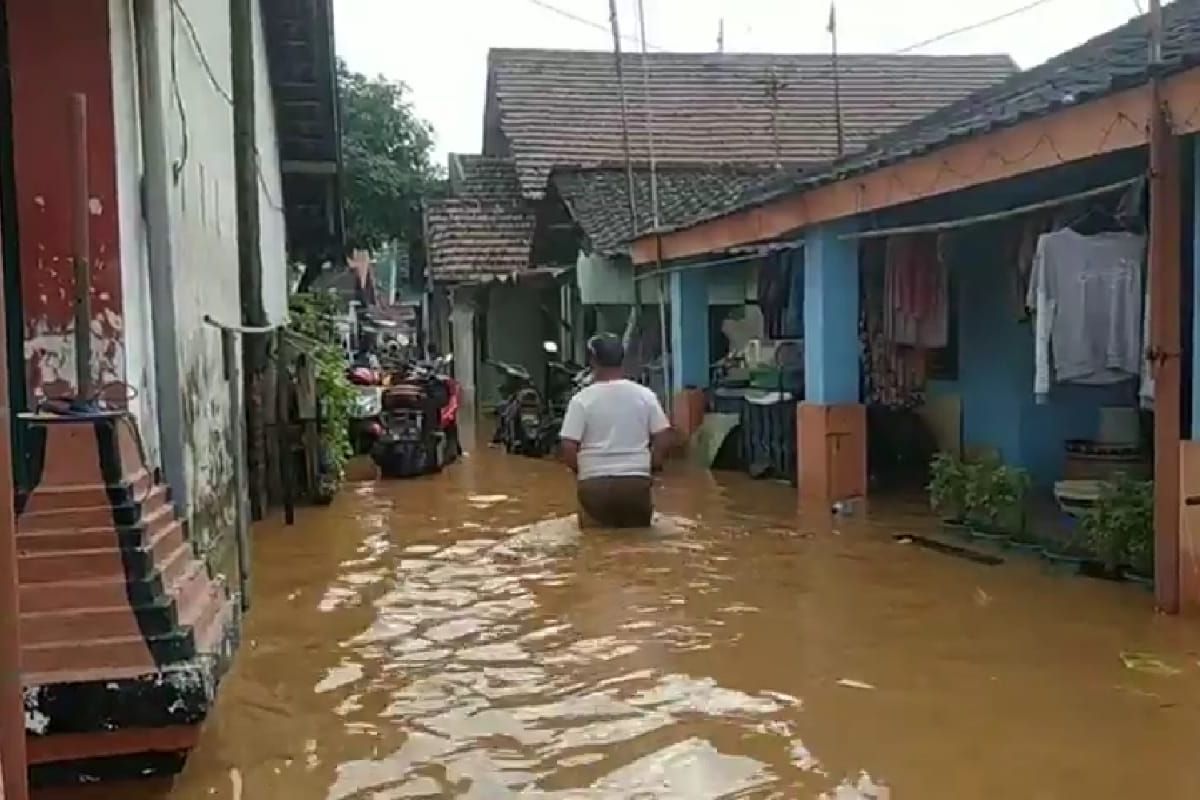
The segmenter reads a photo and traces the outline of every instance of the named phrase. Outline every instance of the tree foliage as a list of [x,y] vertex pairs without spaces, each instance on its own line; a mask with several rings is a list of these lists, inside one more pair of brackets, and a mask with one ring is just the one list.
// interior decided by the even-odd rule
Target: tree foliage
[[343,165],[345,176],[345,206],[348,244],[354,248],[376,249],[389,241],[413,242],[421,237],[421,199],[437,191],[442,171],[432,163],[433,128],[417,115],[409,99],[409,88],[402,82],[390,80],[382,76],[371,78],[348,69],[344,62],[338,62],[338,79],[343,118]]

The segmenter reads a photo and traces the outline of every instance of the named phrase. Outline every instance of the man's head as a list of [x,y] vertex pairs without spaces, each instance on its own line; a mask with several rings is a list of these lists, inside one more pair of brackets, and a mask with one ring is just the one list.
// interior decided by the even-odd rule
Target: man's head
[[624,361],[624,348],[620,338],[610,333],[599,333],[592,337],[587,344],[589,364],[598,379],[605,379],[620,376]]

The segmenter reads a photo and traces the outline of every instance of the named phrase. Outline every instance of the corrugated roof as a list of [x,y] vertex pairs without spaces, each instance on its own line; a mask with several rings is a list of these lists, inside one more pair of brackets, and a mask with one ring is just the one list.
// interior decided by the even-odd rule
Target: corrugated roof
[[477,282],[522,271],[528,268],[534,220],[533,215],[519,204],[483,201],[469,198],[451,198],[429,202],[426,207],[427,250],[429,267],[434,280],[449,283]]
[[[550,181],[594,251],[607,255],[627,251],[631,232],[627,172],[620,164],[596,167],[557,167],[551,174]],[[719,166],[711,167],[666,165],[659,168],[657,175],[657,189],[660,225],[669,225],[720,209],[737,200],[753,187],[762,186],[768,178],[778,174],[772,166],[746,167]],[[637,232],[653,229],[653,220],[649,170],[641,168],[635,171],[634,181],[638,215]]]
[[[865,151],[822,169],[790,172],[764,187],[755,187],[721,211],[702,215],[674,228],[688,227],[704,221],[768,202],[774,198],[803,191],[935,150],[951,143],[1047,115],[1054,111],[1147,83],[1151,76],[1148,60],[1147,18],[1143,15],[1027,71],[1021,72],[994,86],[975,93],[877,139]],[[1200,64],[1200,0],[1177,0],[1164,8],[1163,76]]]
[[[651,53],[649,59],[649,92],[643,92],[641,54],[624,55],[632,155],[635,160],[648,159],[646,98],[652,110],[655,150],[665,162],[700,164],[808,163],[825,160],[836,154],[832,69],[829,55],[703,54]],[[489,56],[488,124],[503,134],[502,142],[485,133],[485,151],[513,156],[525,196],[541,197],[549,170],[556,165],[588,165],[623,160],[620,102],[614,56],[607,52],[493,49]],[[839,60],[842,107],[847,151],[858,150],[882,131],[893,129],[1012,74],[1017,68],[1008,56],[842,55]]]

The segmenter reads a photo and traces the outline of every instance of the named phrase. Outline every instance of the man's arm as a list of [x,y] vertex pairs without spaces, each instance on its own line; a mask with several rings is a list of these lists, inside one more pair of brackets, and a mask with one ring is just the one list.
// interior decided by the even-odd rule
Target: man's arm
[[651,407],[650,420],[651,465],[654,472],[660,471],[663,467],[672,443],[672,432],[670,423],[657,398],[653,393],[647,390],[648,401]]
[[566,412],[560,433],[560,456],[563,462],[574,472],[578,473],[578,455],[585,428],[585,410],[577,396],[571,399]]

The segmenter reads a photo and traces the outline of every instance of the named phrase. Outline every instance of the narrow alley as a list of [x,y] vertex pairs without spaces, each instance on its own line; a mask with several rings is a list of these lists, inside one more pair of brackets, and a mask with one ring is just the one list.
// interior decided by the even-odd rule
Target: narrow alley
[[662,517],[653,535],[578,535],[569,475],[555,463],[517,459],[484,447],[436,479],[357,484],[329,509],[306,511],[296,529],[261,528],[258,537],[259,602],[247,625],[243,647],[213,716],[173,793],[120,795],[159,800],[572,797],[816,797],[866,773],[901,797],[1193,797],[1200,794],[1200,769],[1190,755],[1200,714],[1200,631],[1186,622],[1152,614],[1152,595],[1133,586],[1054,575],[1034,560],[986,566],[897,542],[892,534],[929,527],[928,517],[876,509],[870,520],[838,518],[833,530],[797,518],[789,488],[671,466],[657,493]]

